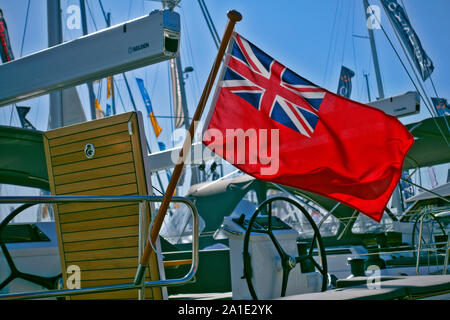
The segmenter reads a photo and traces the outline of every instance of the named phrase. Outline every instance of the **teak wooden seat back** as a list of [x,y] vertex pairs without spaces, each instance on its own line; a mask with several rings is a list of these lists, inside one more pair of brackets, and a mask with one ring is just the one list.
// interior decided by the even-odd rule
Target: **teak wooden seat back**
[[[44,142],[51,194],[57,195],[82,195],[105,196],[147,195],[152,193],[150,176],[143,160],[143,150],[146,150],[142,113],[131,112],[49,131],[44,134]],[[133,282],[139,260],[139,203],[104,202],[102,203],[71,203],[54,205],[55,219],[59,244],[64,285],[66,287],[68,275],[66,271],[69,266],[76,265],[81,269],[81,288],[121,284],[129,284]],[[89,294],[71,297],[71,299],[138,299],[138,289],[121,291]],[[152,255],[149,264],[149,271],[146,275],[146,281],[160,279],[160,272],[163,272],[162,261],[158,261],[156,255]],[[161,299],[163,295],[161,288],[148,288],[145,293],[145,299]],[[149,204],[142,224],[146,233],[150,221]],[[85,148],[88,143],[95,147],[95,154],[91,159],[86,155]],[[147,233],[141,239],[147,239]]]

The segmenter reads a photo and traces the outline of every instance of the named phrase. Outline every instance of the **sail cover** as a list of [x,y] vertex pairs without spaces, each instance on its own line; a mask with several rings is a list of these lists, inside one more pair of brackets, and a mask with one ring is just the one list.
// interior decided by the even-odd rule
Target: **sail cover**
[[179,128],[184,126],[186,120],[182,104],[182,96],[180,84],[180,75],[177,68],[175,59],[170,60],[171,85],[172,93],[173,109],[175,121],[175,128]]

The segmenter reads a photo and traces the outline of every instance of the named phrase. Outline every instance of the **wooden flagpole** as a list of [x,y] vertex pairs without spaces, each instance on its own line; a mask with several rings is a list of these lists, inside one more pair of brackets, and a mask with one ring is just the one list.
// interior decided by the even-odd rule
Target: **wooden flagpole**
[[226,49],[233,33],[235,24],[242,19],[242,15],[237,10],[232,10],[227,12],[228,22],[215,60],[209,75],[193,118],[189,129],[189,133],[186,137],[170,180],[157,215],[154,220],[152,228],[143,253],[140,260],[140,264],[134,280],[135,284],[141,283],[145,271],[145,267],[153,250],[152,246],[156,241],[176,187],[184,166],[186,160],[187,154],[183,154],[183,150],[190,150],[195,132],[195,123],[200,120],[218,72]]

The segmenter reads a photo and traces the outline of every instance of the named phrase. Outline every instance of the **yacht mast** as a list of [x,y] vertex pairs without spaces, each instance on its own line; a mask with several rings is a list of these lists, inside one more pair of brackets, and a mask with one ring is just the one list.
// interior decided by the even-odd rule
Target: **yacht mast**
[[[374,65],[377,84],[379,97],[377,98],[379,99],[383,99],[384,97],[384,92],[380,69],[379,64],[377,50],[373,32],[373,28],[369,27],[369,25],[367,24],[372,55]],[[368,0],[363,0],[363,3],[366,19],[367,22],[375,13],[371,7],[368,2]]]
[[[183,121],[183,125],[188,132],[190,124],[189,117],[189,112],[187,104],[186,94],[185,89],[183,75],[183,71],[181,59],[179,54],[177,58],[169,62],[169,66],[171,70],[171,82],[173,87],[172,90],[179,90],[179,98],[184,117]],[[178,4],[181,0],[161,0],[163,8],[167,8],[172,11]],[[191,186],[200,182],[198,178],[198,171],[196,167],[191,166]],[[178,102],[174,99],[173,104]]]
[[[376,17],[376,13],[370,5],[369,6],[368,0],[363,0],[363,4],[365,12],[366,19],[366,23],[368,30],[370,43],[375,72],[377,84],[379,99],[384,99],[384,92],[379,63],[378,58],[377,50],[374,36],[373,29],[369,24],[369,19],[372,19],[372,15]],[[399,183],[394,190],[392,196],[392,207],[396,209],[399,215],[403,213],[403,199]],[[379,20],[376,22],[379,23]]]
[[[47,0],[47,15],[48,37],[48,48],[56,45],[62,43],[62,36],[61,13],[60,0]],[[57,128],[62,127],[64,122],[63,119],[62,91],[63,90],[58,90],[49,94],[49,100],[50,105],[49,110],[49,118],[48,129],[53,129]]]

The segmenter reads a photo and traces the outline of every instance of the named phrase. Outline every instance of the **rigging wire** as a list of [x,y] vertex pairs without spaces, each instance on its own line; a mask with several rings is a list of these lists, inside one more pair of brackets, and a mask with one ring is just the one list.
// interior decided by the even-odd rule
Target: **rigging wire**
[[351,11],[350,6],[348,6],[347,20],[344,35],[344,38],[343,47],[341,61],[341,66],[343,65],[346,48],[346,43],[347,37],[345,35],[349,34],[348,33],[349,23],[350,19],[350,15]]
[[[430,82],[434,91],[435,94],[438,99],[440,97],[436,89],[431,73],[429,75]],[[405,13],[405,14],[409,21],[409,17],[407,13],[406,8],[402,0],[401,2],[402,2],[403,9]],[[445,114],[444,115],[444,120],[446,124],[448,130],[450,131],[450,127],[447,121]],[[436,107],[433,104],[432,100],[430,101],[432,108],[432,110],[436,111],[436,115],[438,115],[436,110],[432,107]]]
[[116,93],[117,91],[119,98],[121,102],[122,107],[124,112],[126,112],[125,104],[124,103],[120,92],[119,87],[117,84],[117,82],[115,78],[113,78],[113,81],[116,89],[117,89]]
[[[355,5],[353,2],[353,9],[352,18],[353,16],[352,23],[352,38],[351,36],[352,42],[352,48],[353,60],[355,72],[356,76],[357,75],[359,74],[359,70],[358,66],[356,62],[356,58],[355,39],[354,35],[355,27],[355,16],[356,18],[355,11]],[[357,91],[358,99],[358,100],[362,100],[359,98],[362,96],[361,93],[360,87],[358,87],[358,93]]]
[[[414,67],[410,57],[408,55],[405,47],[401,41],[401,40],[397,32],[395,32],[396,36],[400,43],[403,51],[413,72],[418,83],[425,97],[425,99],[421,94],[421,97],[424,102],[427,109],[434,120],[435,123],[442,135],[448,146],[450,147],[450,145],[444,133],[440,127],[435,119],[438,113],[434,110],[432,102],[420,80],[418,75]],[[447,122],[445,115],[444,117],[445,123],[447,124],[447,128],[450,132],[450,129]],[[435,111],[436,115],[433,114],[433,111]],[[419,91],[416,86],[415,86],[417,91]]]
[[[193,52],[191,44],[191,39],[189,29],[187,25],[186,19],[182,19],[184,27],[185,32],[187,39],[186,44],[187,42],[188,55],[187,55],[190,61],[192,66],[196,66],[197,65],[195,61]],[[200,97],[201,90],[197,72],[193,72],[194,82],[194,89],[195,95],[194,97],[197,102],[198,100],[199,95]],[[181,9],[183,17],[185,17],[184,9],[181,6]]]
[[108,21],[108,17],[105,11],[101,0],[98,1],[102,12],[103,16],[105,20],[105,22]]
[[94,17],[89,4],[89,0],[86,0],[86,4],[91,18],[93,24],[96,31],[98,30]]
[[20,57],[22,57],[24,45],[25,38],[27,27],[29,16],[29,12],[31,1],[32,0],[28,0],[27,10],[26,13],[24,29],[23,34],[21,46]]
[[397,50],[393,44],[381,22],[375,14],[375,18],[376,18],[380,26],[390,45],[394,51],[402,66],[407,74],[413,85],[424,102],[426,107],[430,114],[436,126],[440,132],[446,143],[449,148],[450,144],[445,135],[434,116],[428,104],[428,97],[425,90],[421,84],[418,78],[417,74],[412,66],[412,63],[409,57],[406,53],[406,50],[401,42],[399,36],[395,31],[395,33],[408,60],[416,77],[419,81],[419,85],[423,91],[427,99],[425,99],[420,91],[411,75],[406,66],[402,60]]
[[203,0],[198,0],[199,5],[206,22],[209,30],[212,36],[212,37],[217,49],[219,48],[220,38],[215,27],[208,10]]
[[[414,75],[427,100],[423,99],[425,103],[430,103],[429,98],[424,87],[423,87],[416,70],[415,69],[410,57],[409,56],[405,47],[401,40],[399,35],[394,28],[395,34],[399,42],[406,57]],[[433,116],[433,115],[432,111],[431,113],[432,107],[431,110],[429,109],[431,115]],[[385,30],[382,27],[383,31]],[[386,32],[385,35],[387,36]]]
[[331,43],[328,49],[327,59],[326,61],[325,70],[322,82],[324,87],[325,87],[325,81],[327,77],[329,62],[333,44],[336,41],[333,41],[337,38],[334,35],[335,31],[337,30],[336,25],[337,18],[338,14],[338,10],[340,7],[340,1],[337,1],[335,10],[333,23],[332,26]]
[[[25,39],[29,17],[29,12],[30,8],[31,0],[28,0],[26,15],[25,20],[24,29],[21,44],[20,57],[22,57]],[[9,125],[10,126],[12,125],[12,121],[14,113],[14,110],[17,105],[15,104],[14,103],[11,107],[11,111]]]

